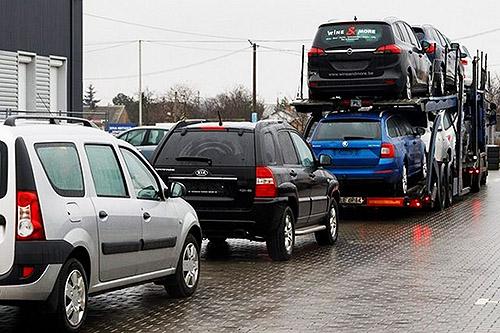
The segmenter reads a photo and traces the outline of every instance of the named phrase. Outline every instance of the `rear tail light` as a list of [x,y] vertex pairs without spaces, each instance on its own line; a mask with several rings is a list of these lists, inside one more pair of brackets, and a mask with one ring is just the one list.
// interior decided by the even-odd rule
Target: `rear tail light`
[[30,191],[18,191],[17,196],[17,233],[16,240],[44,240],[45,238],[42,218],[37,193]]
[[277,196],[277,189],[275,179],[273,173],[271,169],[267,167],[256,167],[256,181],[255,196],[259,198],[273,198]]
[[461,64],[464,65],[468,65],[468,60],[466,59],[461,59]]
[[34,272],[34,267],[28,266],[23,266],[22,269],[21,273],[21,277],[24,279],[26,279],[32,276]]
[[404,198],[367,198],[367,206],[370,207],[403,207],[404,205]]
[[435,43],[431,43],[425,50],[426,53],[429,54],[434,54],[436,51],[436,45]]
[[374,53],[377,54],[399,54],[401,53],[401,49],[396,45],[395,44],[391,44],[389,45],[385,45],[378,48],[377,49]]
[[320,48],[312,47],[308,52],[308,57],[317,56],[319,56],[326,55],[326,54],[325,50]]
[[381,152],[380,157],[383,158],[394,158],[395,156],[395,148],[393,144],[387,143],[383,143],[381,147]]

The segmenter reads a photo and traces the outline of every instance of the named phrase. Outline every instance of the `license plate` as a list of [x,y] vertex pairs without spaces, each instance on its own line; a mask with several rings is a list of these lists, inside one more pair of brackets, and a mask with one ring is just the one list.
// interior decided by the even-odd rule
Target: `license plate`
[[350,106],[356,108],[360,108],[362,107],[362,103],[361,99],[351,99]]
[[357,150],[349,149],[342,149],[344,150],[339,150],[337,151],[337,155],[342,156],[351,156],[356,155],[358,151]]
[[364,204],[365,201],[363,197],[342,197],[340,198],[340,202],[341,204],[356,205],[360,205]]

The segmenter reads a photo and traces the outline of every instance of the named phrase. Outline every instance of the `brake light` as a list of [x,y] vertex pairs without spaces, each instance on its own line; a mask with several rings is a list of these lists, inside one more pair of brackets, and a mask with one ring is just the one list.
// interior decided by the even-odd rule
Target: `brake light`
[[320,48],[312,47],[308,52],[308,57],[317,56],[321,56],[326,54],[325,50]]
[[404,205],[404,198],[367,198],[367,206],[370,207],[403,207]]
[[221,126],[203,126],[201,127],[200,127],[202,131],[221,131],[225,130],[225,127]]
[[394,158],[395,156],[395,148],[393,144],[387,143],[383,143],[381,147],[381,152],[380,157],[383,158]]
[[434,54],[436,51],[436,45],[435,43],[431,43],[425,50],[426,53],[429,54]]
[[388,45],[381,46],[373,53],[378,54],[399,54],[401,53],[401,49],[396,45],[395,44],[392,44]]
[[18,191],[17,196],[17,234],[16,239],[21,241],[26,240],[44,240],[45,238],[42,218],[37,193],[30,191]]
[[271,169],[267,167],[256,167],[256,180],[255,197],[262,198],[273,198],[277,196],[277,191],[275,179],[273,173]]
[[461,59],[461,64],[464,65],[468,65],[468,60],[466,59]]

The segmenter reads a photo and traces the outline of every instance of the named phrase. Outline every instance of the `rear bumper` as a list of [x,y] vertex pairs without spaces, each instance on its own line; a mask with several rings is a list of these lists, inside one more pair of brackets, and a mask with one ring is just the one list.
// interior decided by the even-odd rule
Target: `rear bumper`
[[[51,293],[62,265],[66,260],[73,249],[72,245],[65,241],[52,241],[37,241],[17,242],[15,248],[15,253],[14,264],[9,272],[0,276],[0,303],[7,303],[10,301],[36,301],[45,300]],[[32,274],[26,278],[22,276],[23,267],[28,267],[33,268]]]
[[20,301],[44,301],[48,299],[53,289],[62,266],[62,264],[49,264],[45,269],[37,280],[31,283],[19,285],[0,285],[0,304],[14,304]]
[[[309,86],[310,90],[324,95],[334,96],[361,97],[388,96],[398,95],[402,91],[405,84],[405,78],[400,70],[396,69],[385,70],[383,75],[374,77],[348,77],[350,76],[335,78],[323,78],[318,74],[311,75],[309,79]],[[347,75],[349,72],[339,74]]]
[[204,238],[237,238],[252,239],[256,237],[265,237],[270,231],[275,229],[282,214],[288,202],[288,198],[277,198],[273,199],[263,199],[255,200],[251,208],[247,210],[236,210],[226,209],[222,210],[196,209],[203,232]]

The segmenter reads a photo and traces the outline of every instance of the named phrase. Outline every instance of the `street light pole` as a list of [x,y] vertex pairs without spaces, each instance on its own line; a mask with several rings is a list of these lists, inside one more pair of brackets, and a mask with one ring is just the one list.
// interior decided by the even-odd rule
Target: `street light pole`
[[142,126],[143,122],[143,107],[142,88],[142,40],[139,40],[139,67],[139,126]]

